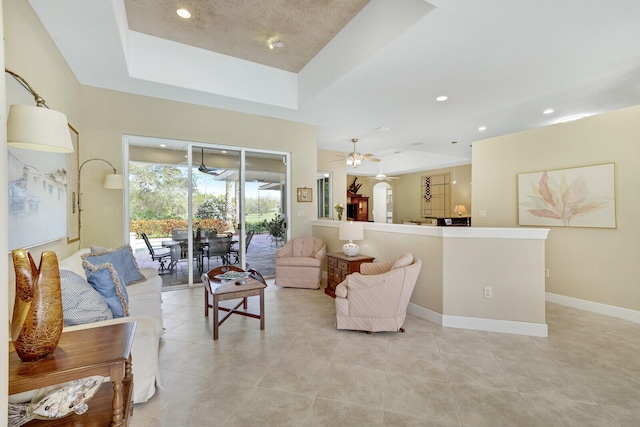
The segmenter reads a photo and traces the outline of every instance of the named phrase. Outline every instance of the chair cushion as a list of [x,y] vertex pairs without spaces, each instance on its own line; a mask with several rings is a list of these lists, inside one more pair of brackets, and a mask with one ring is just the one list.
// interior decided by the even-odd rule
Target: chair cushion
[[94,252],[82,255],[83,261],[87,261],[95,266],[105,263],[109,263],[115,268],[125,285],[128,285],[144,281],[145,279],[138,266],[133,255],[131,246],[125,245],[116,249],[103,252]]
[[408,266],[412,264],[413,262],[413,255],[410,253],[406,253],[403,255],[397,260],[395,262],[391,268],[391,270]]
[[294,257],[313,257],[319,248],[319,244],[318,239],[311,236],[306,236],[300,238],[294,239],[292,242],[293,247],[292,250]]
[[98,266],[95,266],[85,260],[83,263],[88,281],[91,285],[102,297],[111,310],[114,318],[129,316],[128,301],[128,296],[126,287],[115,268],[109,263],[104,263]]
[[68,270],[60,270],[60,277],[62,297],[64,324],[68,326],[95,322],[113,318],[113,313],[102,297],[84,278],[73,272]]

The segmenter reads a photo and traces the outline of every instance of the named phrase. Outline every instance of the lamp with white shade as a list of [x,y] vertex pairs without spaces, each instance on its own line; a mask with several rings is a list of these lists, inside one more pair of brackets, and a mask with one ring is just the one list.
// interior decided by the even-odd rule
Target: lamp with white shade
[[352,241],[357,240],[364,240],[364,233],[363,224],[360,222],[355,222],[351,221],[349,222],[345,222],[340,224],[339,231],[339,240],[347,240],[350,242],[344,245],[343,246],[343,251],[345,255],[350,256],[354,256],[358,255],[359,250],[359,246]]
[[[117,173],[116,169],[109,161],[99,158],[91,158],[84,161],[80,166],[78,172],[78,187],[81,188],[81,173],[83,166],[89,162],[96,161],[100,161],[105,163],[109,165],[112,169],[112,173],[106,174],[103,183],[103,188],[107,189],[122,190],[124,187],[124,179],[123,175]],[[82,208],[81,199],[82,193],[80,190],[77,203],[78,204],[79,220],[79,229],[81,229],[81,218],[83,209]]]
[[31,86],[23,77],[5,68],[5,72],[15,78],[34,98],[37,106],[19,105],[11,105],[7,119],[7,146],[31,150],[61,153],[70,153],[74,152],[66,115],[57,111],[49,109],[45,101]]

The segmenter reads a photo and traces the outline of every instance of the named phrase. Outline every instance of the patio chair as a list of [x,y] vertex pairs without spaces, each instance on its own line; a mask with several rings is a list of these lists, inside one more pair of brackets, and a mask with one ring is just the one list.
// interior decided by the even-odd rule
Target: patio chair
[[208,239],[208,246],[206,256],[209,264],[209,257],[219,257],[222,264],[230,264],[229,259],[230,256],[231,238],[230,236],[219,236]]
[[[233,241],[230,250],[230,255],[231,253],[234,257],[234,263],[238,263],[239,261],[239,241]],[[246,236],[245,245],[245,252],[249,251],[248,250],[249,245],[255,233],[255,230],[249,230],[249,231]]]
[[151,256],[152,261],[159,261],[159,270],[164,271],[166,267],[165,264],[165,260],[171,257],[171,252],[169,248],[156,248],[152,247],[147,235],[143,232],[141,235],[146,245]]

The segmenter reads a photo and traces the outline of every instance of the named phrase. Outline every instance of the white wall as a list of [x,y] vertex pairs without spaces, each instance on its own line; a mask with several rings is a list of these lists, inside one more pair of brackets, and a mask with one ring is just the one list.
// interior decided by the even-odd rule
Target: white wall
[[[552,227],[546,245],[546,262],[551,274],[546,280],[546,291],[558,295],[634,310],[640,310],[640,288],[637,277],[639,257],[640,226],[638,226],[638,213],[640,209],[640,192],[637,187],[640,182],[640,105],[575,121],[480,141],[473,143],[472,201],[474,226],[487,226],[512,227],[518,225],[517,174],[615,162],[617,229]],[[479,218],[479,210],[486,210],[487,218]]]

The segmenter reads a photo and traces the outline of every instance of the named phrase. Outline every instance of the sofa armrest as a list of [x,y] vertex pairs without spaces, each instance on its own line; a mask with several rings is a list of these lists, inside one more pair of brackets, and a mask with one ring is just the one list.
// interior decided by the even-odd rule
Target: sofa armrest
[[70,326],[66,326],[63,328],[63,332],[82,330],[104,326],[112,325],[130,322],[137,322],[135,335],[157,335],[155,332],[155,321],[152,316],[139,315],[137,316],[131,316],[115,318],[101,321],[82,324]]
[[362,263],[360,266],[360,273],[364,275],[373,275],[382,274],[390,271],[392,266],[393,266],[394,262],[378,262],[376,263]]

